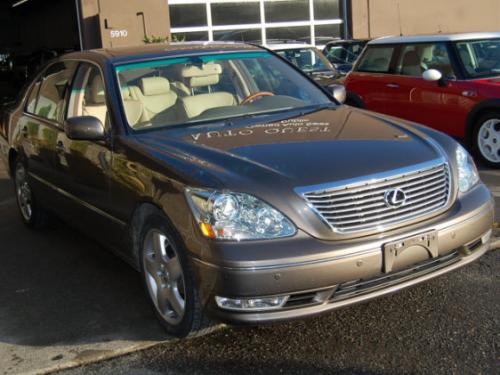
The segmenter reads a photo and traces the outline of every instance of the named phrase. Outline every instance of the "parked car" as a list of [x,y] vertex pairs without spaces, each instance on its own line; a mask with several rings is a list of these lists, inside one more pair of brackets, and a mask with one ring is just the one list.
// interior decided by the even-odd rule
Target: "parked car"
[[57,58],[37,75],[9,117],[3,157],[13,179],[21,218],[29,228],[43,228],[53,213],[106,245],[141,272],[144,285],[158,319],[170,333],[180,336],[206,332],[214,320],[240,324],[260,324],[310,316],[394,292],[456,269],[479,258],[488,250],[494,213],[491,193],[480,180],[472,159],[458,143],[438,131],[340,104],[288,63],[267,50],[248,45],[203,43],[150,46],[77,52]]
[[370,42],[352,72],[345,81],[350,104],[424,124],[466,141],[480,160],[485,164],[496,168],[500,167],[500,33],[467,33],[463,34],[420,36],[390,37],[378,39]]
[[268,48],[272,50],[280,56],[284,58],[300,69],[308,75],[324,88],[329,89],[331,86],[339,84],[339,74],[333,66],[317,48],[307,44],[289,42],[289,43],[268,44]]
[[340,74],[345,75],[350,72],[356,60],[369,40],[370,39],[349,39],[345,40],[335,40],[327,43],[323,50],[323,53],[334,66]]

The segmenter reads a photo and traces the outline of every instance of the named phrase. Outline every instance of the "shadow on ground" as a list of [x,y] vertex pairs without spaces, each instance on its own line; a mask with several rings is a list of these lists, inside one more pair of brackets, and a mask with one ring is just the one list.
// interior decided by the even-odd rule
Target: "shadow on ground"
[[0,177],[0,342],[26,346],[43,346],[100,342],[113,339],[130,340],[147,340],[164,339],[163,333],[152,312],[139,281],[138,274],[118,258],[94,242],[62,224],[56,224],[55,228],[39,232],[27,229],[22,223],[17,212],[11,181]]

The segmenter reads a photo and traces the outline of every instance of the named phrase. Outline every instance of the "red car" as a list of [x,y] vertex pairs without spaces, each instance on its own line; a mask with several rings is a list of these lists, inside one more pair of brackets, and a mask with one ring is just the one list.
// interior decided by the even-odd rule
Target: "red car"
[[370,41],[345,81],[347,92],[347,104],[399,117],[426,125],[444,132],[454,137],[466,140],[475,153],[485,164],[498,168],[500,164],[500,33],[468,33],[462,34],[419,36],[386,37]]

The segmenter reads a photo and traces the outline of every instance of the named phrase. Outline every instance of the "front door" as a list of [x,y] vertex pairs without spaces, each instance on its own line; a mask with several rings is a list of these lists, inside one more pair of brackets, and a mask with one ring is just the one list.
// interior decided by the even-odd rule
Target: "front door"
[[[123,228],[125,224],[118,221],[108,214],[111,204],[109,189],[109,174],[113,156],[110,143],[106,141],[97,141],[75,140],[69,139],[64,131],[60,131],[57,135],[56,144],[56,163],[58,185],[67,197],[68,202],[65,212],[65,218],[72,224],[96,238],[103,239],[111,245],[115,245],[118,237],[117,232]],[[100,69],[95,65],[88,63],[80,63],[70,90],[66,118],[82,116],[92,116],[98,118],[109,131],[110,127],[104,82]]]
[[[462,84],[456,80],[456,75],[449,58],[447,43],[421,43],[405,45],[401,50],[393,81],[396,87],[393,88],[393,109],[391,114],[412,121],[423,124],[452,135],[458,135],[462,131],[464,114],[460,104],[463,99],[462,92]],[[435,69],[440,71],[443,76],[443,82],[430,82],[423,79],[422,74],[426,69]]]

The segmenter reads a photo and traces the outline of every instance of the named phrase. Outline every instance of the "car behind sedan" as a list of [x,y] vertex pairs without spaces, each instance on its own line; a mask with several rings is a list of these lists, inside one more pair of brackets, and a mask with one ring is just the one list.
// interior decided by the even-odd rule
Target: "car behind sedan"
[[260,324],[310,316],[385,295],[464,266],[482,256],[488,249],[493,217],[492,197],[481,182],[471,157],[456,141],[429,128],[341,105],[291,65],[267,50],[247,45],[206,43],[165,45],[72,53],[52,61],[38,74],[9,115],[3,159],[8,166],[15,187],[20,216],[29,228],[43,228],[54,214],[105,244],[140,272],[147,295],[158,318],[169,333],[179,336],[208,332],[214,320],[242,324]]

